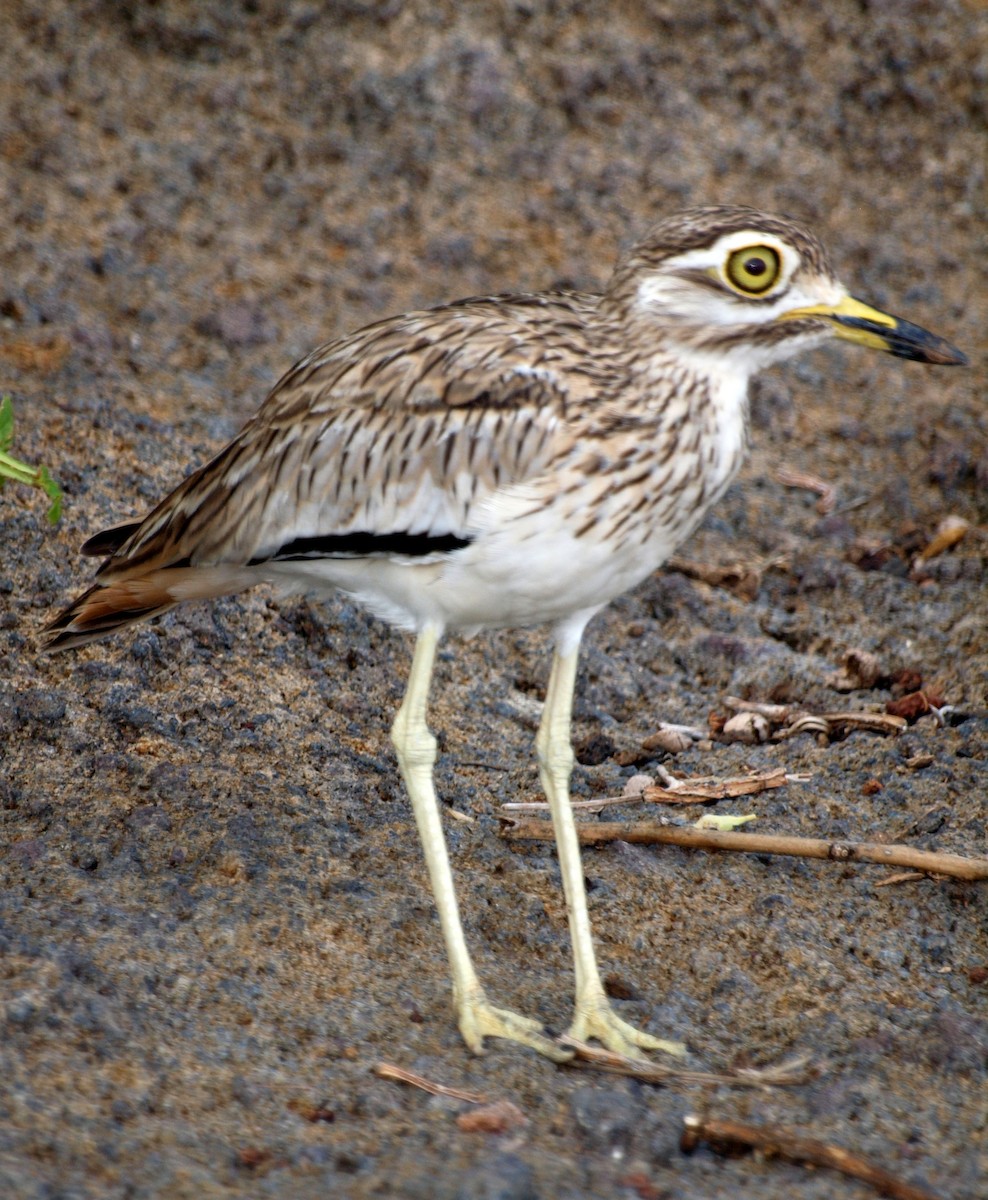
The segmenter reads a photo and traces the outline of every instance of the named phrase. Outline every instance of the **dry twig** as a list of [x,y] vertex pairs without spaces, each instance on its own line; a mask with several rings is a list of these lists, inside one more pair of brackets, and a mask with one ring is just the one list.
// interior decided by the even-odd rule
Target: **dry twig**
[[737,712],[754,712],[765,716],[771,723],[778,724],[784,722],[789,716],[792,710],[790,706],[746,700],[732,696],[725,696],[723,702],[725,706]]
[[907,728],[908,722],[902,717],[886,713],[871,713],[852,711],[841,711],[817,714],[820,719],[845,731],[854,729],[898,735]]
[[485,1095],[433,1082],[424,1077],[399,1066],[385,1062],[378,1062],[374,1068],[374,1073],[382,1078],[404,1082],[434,1095],[447,1097],[474,1104],[482,1104],[488,1102]]
[[714,587],[721,587],[749,601],[757,596],[763,571],[767,567],[776,565],[783,560],[774,560],[764,563],[738,563],[727,566],[710,566],[674,556],[667,561],[665,569],[676,572]]
[[795,1163],[816,1167],[825,1167],[870,1184],[882,1195],[897,1200],[939,1200],[932,1192],[900,1179],[872,1161],[836,1146],[800,1136],[783,1129],[758,1127],[730,1120],[712,1120],[693,1115],[684,1118],[685,1129],[680,1144],[684,1153],[690,1153],[702,1142],[706,1142],[717,1152],[730,1153],[741,1147],[759,1151],[767,1157],[779,1157]]
[[611,1073],[632,1077],[642,1082],[657,1084],[671,1082],[756,1088],[803,1085],[816,1073],[810,1067],[810,1055],[801,1055],[767,1068],[742,1068],[724,1073],[711,1073],[686,1069],[644,1059],[635,1059],[583,1042],[568,1035],[562,1035],[557,1039],[559,1043],[575,1051],[575,1057],[566,1065],[592,1067]]
[[[756,703],[729,696],[724,699],[724,706],[738,713],[753,713],[763,716],[772,726],[776,726],[771,735],[773,740],[781,740],[803,733],[815,733],[830,736],[836,733],[845,733],[854,729],[886,734],[897,735],[907,729],[908,721],[902,716],[891,713],[878,713],[854,711],[841,711],[821,713],[812,713],[780,705]],[[931,711],[928,705],[924,711]]]
[[[912,869],[971,881],[988,879],[988,859],[919,850],[909,846],[859,842],[846,842],[781,835],[708,831],[691,827],[669,826],[653,823],[600,823],[578,824],[579,841],[586,845],[618,840],[636,844],[669,844],[686,848],[793,856],[847,862],[869,862]],[[512,822],[502,833],[509,840],[553,840],[554,832],[552,822],[528,819]]]
[[901,883],[918,881],[924,878],[924,873],[915,871],[903,871],[888,877],[878,882],[874,885],[876,888],[897,885]]
[[[810,776],[788,774],[780,768],[763,774],[735,778],[719,779],[713,776],[678,779],[667,775],[668,785],[647,784],[640,792],[613,797],[601,797],[590,800],[572,802],[573,810],[594,813],[613,805],[647,802],[670,804],[695,804],[754,794],[781,787],[790,782],[805,782]],[[549,808],[547,801],[509,802],[501,806],[500,813],[508,815],[544,812]]]
[[784,485],[805,489],[814,492],[820,497],[816,505],[816,510],[819,515],[825,516],[832,512],[836,505],[837,493],[834,485],[814,475],[786,468],[779,468],[776,473],[776,480]]

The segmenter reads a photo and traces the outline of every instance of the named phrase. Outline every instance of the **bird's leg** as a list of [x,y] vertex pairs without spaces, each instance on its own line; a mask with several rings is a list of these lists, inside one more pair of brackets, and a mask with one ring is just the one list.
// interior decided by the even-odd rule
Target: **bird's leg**
[[484,1036],[497,1036],[522,1043],[557,1061],[566,1061],[573,1055],[547,1036],[538,1021],[490,1005],[474,969],[464,935],[433,780],[437,744],[426,723],[428,694],[440,629],[430,624],[422,630],[417,640],[405,696],[392,727],[392,737],[404,781],[410,797],[446,945],[452,975],[454,1002],[462,1035],[471,1051],[482,1054]]
[[631,1057],[642,1057],[637,1047],[679,1054],[685,1053],[680,1043],[662,1040],[635,1028],[615,1013],[605,993],[600,977],[593,945],[579,842],[569,796],[569,782],[575,758],[571,742],[571,717],[579,647],[577,640],[575,645],[558,646],[554,655],[543,713],[536,740],[540,777],[549,805],[555,833],[574,956],[575,984],[575,1014],[569,1035],[582,1041],[595,1037],[611,1051]]

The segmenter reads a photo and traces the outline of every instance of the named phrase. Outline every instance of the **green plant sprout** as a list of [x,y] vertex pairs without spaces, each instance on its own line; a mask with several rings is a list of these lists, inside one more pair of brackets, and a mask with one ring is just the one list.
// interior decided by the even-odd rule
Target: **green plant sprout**
[[0,487],[7,479],[41,488],[51,502],[47,514],[48,521],[53,525],[57,523],[61,515],[62,503],[62,490],[44,466],[33,467],[13,457],[8,452],[13,442],[13,432],[14,422],[12,401],[10,395],[4,395],[0,401]]

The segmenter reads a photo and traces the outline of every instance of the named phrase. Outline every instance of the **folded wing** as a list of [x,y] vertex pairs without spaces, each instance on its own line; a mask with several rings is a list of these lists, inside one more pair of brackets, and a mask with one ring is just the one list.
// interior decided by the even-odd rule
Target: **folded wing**
[[[551,347],[537,337],[547,298],[518,297],[510,303],[480,300],[383,322],[315,351],[280,380],[257,415],[218,456],[192,474],[143,520],[99,533],[84,546],[84,553],[106,556],[93,587],[49,624],[49,649],[75,646],[166,610],[182,600],[212,597],[241,590],[264,578],[264,564],[314,558],[395,558],[425,562],[451,555],[471,544],[478,510],[501,489],[538,476],[550,469],[570,398],[560,384]],[[562,307],[590,303],[591,297],[559,296]]]

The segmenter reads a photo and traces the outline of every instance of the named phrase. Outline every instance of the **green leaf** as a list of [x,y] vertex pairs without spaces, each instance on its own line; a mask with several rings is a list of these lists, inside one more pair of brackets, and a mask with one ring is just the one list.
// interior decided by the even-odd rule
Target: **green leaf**
[[13,443],[13,408],[11,397],[6,394],[0,399],[0,451],[7,451]]
[[38,469],[37,478],[38,486],[40,486],[51,502],[47,514],[47,518],[50,524],[55,525],[61,517],[62,509],[62,490],[58,484],[49,474],[46,468],[42,466]]
[[7,479],[37,487],[44,491],[51,502],[46,517],[52,525],[56,524],[61,516],[63,491],[44,466],[35,468],[12,456],[8,452],[13,440],[13,405],[9,395],[4,395],[0,400],[0,487]]
[[8,478],[17,482],[33,485],[37,483],[37,473],[35,469],[8,454],[0,450],[0,477]]
[[730,832],[751,821],[757,819],[756,814],[738,815],[707,813],[702,816],[694,823],[694,827],[701,829],[710,829],[725,832]]

